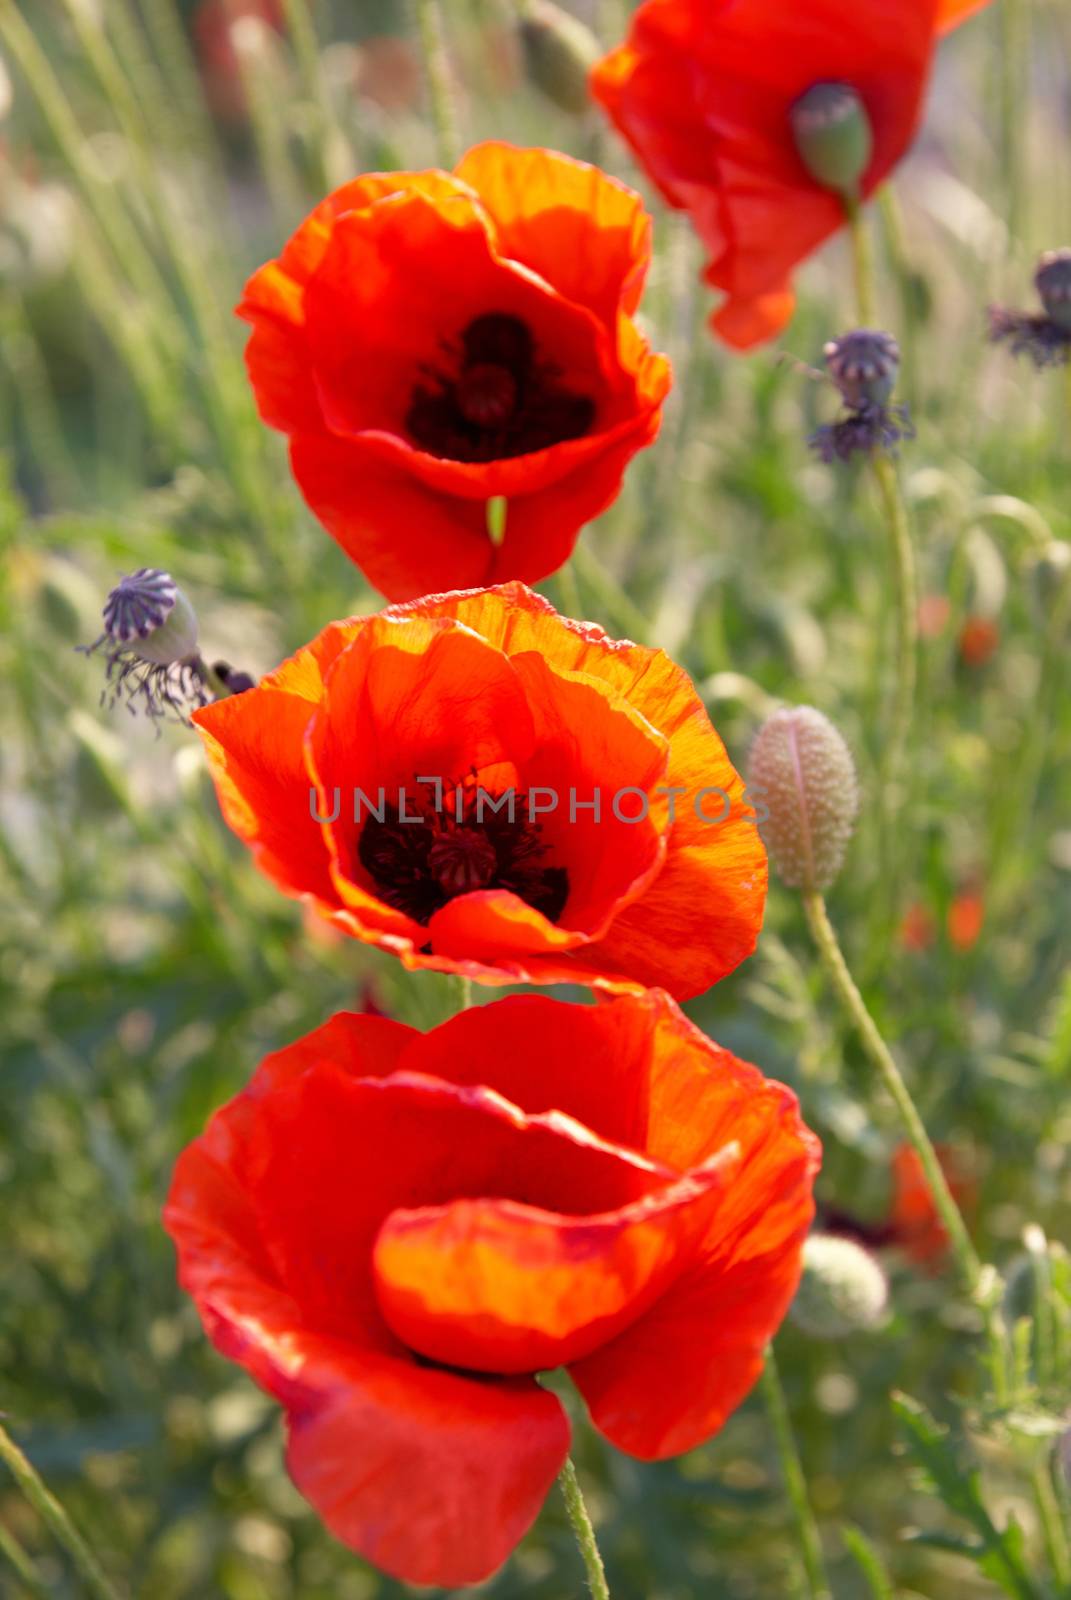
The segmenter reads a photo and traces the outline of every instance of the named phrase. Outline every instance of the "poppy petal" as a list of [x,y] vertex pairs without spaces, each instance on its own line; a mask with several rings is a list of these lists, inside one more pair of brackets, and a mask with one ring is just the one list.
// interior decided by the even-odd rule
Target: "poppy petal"
[[571,1429],[559,1401],[530,1379],[477,1381],[383,1357],[362,1355],[359,1362],[341,1361],[335,1371],[326,1363],[317,1375],[323,1386],[323,1400],[290,1415],[287,1465],[294,1480],[334,1534],[386,1572],[409,1583],[453,1588],[481,1581],[498,1568],[532,1525],[567,1456]]
[[739,1156],[731,1145],[701,1169],[651,1195],[608,1215],[564,1216],[508,1200],[458,1200],[442,1206],[395,1210],[381,1228],[374,1255],[379,1303],[391,1327],[407,1345],[435,1361],[468,1369],[517,1374],[557,1367],[590,1354],[643,1314],[696,1243],[719,1193],[732,1178]]
[[203,740],[223,814],[229,826],[250,847],[259,866],[278,886],[291,893],[311,893],[330,905],[334,901],[329,872],[329,860],[321,829],[310,813],[311,784],[303,759],[304,732],[314,707],[322,695],[324,674],[359,631],[353,624],[332,623],[305,648],[240,696],[231,696],[194,711],[192,718]]
[[523,149],[492,140],[472,148],[456,167],[457,176],[479,194],[493,220],[499,253],[524,264],[553,286],[567,299],[588,307],[613,329],[620,309],[631,315],[639,303],[651,255],[651,221],[638,194],[591,165],[542,148]]

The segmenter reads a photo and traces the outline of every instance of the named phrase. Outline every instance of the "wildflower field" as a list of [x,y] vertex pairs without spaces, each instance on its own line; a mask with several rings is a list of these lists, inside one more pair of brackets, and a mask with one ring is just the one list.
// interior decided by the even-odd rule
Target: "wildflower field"
[[417,1593],[598,1600],[1071,1600],[1071,13],[1066,0],[35,0],[0,0],[0,1596],[100,1600],[376,1600]]

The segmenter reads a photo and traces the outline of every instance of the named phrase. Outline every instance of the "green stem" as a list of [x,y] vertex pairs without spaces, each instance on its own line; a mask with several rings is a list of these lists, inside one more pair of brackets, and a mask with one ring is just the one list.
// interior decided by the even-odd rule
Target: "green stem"
[[412,0],[416,24],[421,40],[433,122],[435,127],[440,164],[447,170],[453,167],[460,155],[460,138],[442,15],[438,0]]
[[805,1478],[797,1446],[786,1399],[771,1345],[767,1348],[762,1376],[762,1389],[777,1448],[786,1490],[794,1513],[810,1600],[831,1600],[832,1594],[826,1570],[818,1527],[808,1496]]
[[881,1077],[900,1114],[907,1136],[919,1157],[933,1200],[944,1226],[963,1282],[973,1296],[983,1287],[983,1265],[970,1240],[961,1214],[953,1197],[934,1148],[904,1078],[852,978],[820,891],[806,888],[801,895],[808,926],[839,1002],[857,1029],[869,1059]]
[[559,592],[564,613],[570,617],[579,620],[583,619],[583,604],[574,564],[569,560],[558,573]]
[[7,1561],[27,1591],[37,1600],[49,1600],[48,1590],[36,1571],[30,1557],[13,1534],[0,1522],[0,1553]]
[[918,365],[917,360],[918,304],[915,280],[908,251],[906,231],[898,196],[891,182],[885,182],[877,197],[882,221],[884,238],[889,260],[896,278],[900,309],[900,341],[902,352],[901,387],[910,408],[915,409],[918,404]]
[[583,536],[575,548],[572,560],[574,573],[583,580],[595,593],[615,627],[622,627],[637,643],[646,644],[649,634],[649,623],[618,580],[602,563]]
[[610,1594],[592,1523],[579,1485],[572,1457],[566,1459],[558,1480],[572,1527],[586,1571],[588,1587],[595,1600],[610,1600]]
[[859,325],[863,327],[874,327],[876,319],[876,297],[874,263],[869,231],[866,224],[861,201],[854,197],[845,197],[845,210],[847,215],[852,254],[856,302]]
[[332,189],[341,179],[340,160],[349,158],[348,144],[334,116],[333,106],[322,66],[320,52],[308,0],[283,0],[283,10],[302,81],[302,88],[315,115],[318,144],[319,176],[325,189]]
[[886,834],[902,802],[901,783],[904,757],[914,712],[917,677],[917,624],[918,606],[916,562],[906,508],[897,470],[888,456],[878,453],[873,458],[873,469],[879,488],[896,578],[897,625],[896,677],[890,737],[886,748],[884,796],[886,809]]
[[119,1600],[118,1591],[112,1587],[89,1547],[72,1522],[67,1512],[47,1487],[24,1454],[0,1424],[0,1457],[8,1467],[25,1497],[69,1556],[93,1600]]
[[458,975],[456,980],[458,993],[458,1011],[468,1010],[473,1005],[472,992],[472,979],[463,975]]
[[1061,1593],[1071,1593],[1071,1548],[1060,1505],[1054,1488],[1049,1461],[1037,1463],[1032,1474],[1032,1479],[1042,1532],[1051,1567]]
[[1013,245],[1024,235],[1024,218],[1025,186],[1021,180],[1023,137],[1030,98],[1027,89],[1029,50],[1026,7],[1022,0],[1002,0],[998,10],[1001,62],[1001,132],[1002,160],[1005,196],[1004,213],[1007,224],[1009,243]]

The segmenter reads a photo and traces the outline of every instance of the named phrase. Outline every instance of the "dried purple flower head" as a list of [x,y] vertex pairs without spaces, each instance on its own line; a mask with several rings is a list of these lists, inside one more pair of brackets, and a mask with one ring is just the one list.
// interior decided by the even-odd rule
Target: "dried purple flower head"
[[1035,275],[1035,285],[1045,311],[1051,321],[1071,333],[1071,247],[1046,252],[1041,256]]
[[824,462],[849,461],[854,454],[870,455],[879,450],[892,453],[901,440],[914,438],[915,432],[905,405],[889,406],[899,369],[900,351],[894,336],[881,330],[857,329],[828,342],[823,351],[826,368],[844,402],[844,414],[836,422],[821,426],[807,441]]
[[145,567],[121,580],[108,596],[103,610],[104,632],[90,647],[80,647],[87,655],[106,648],[106,681],[100,703],[112,707],[122,698],[133,715],[140,709],[153,721],[171,719],[186,724],[189,710],[208,703],[212,698],[203,661],[197,649],[197,620],[189,601],[166,572]]
[[894,337],[885,331],[868,329],[856,329],[828,342],[823,351],[826,368],[848,406],[856,410],[865,404],[884,405],[892,395],[900,365],[900,348]]
[[1013,355],[1028,355],[1039,369],[1065,364],[1071,359],[1071,247],[1045,252],[1040,258],[1034,280],[1043,308],[1041,312],[1027,312],[997,305],[988,308],[990,342],[1007,344]]

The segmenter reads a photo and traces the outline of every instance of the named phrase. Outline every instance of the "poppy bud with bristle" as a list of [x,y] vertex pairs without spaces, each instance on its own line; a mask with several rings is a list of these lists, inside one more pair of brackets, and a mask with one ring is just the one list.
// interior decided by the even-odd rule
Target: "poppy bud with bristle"
[[528,77],[551,101],[567,112],[580,115],[590,108],[589,74],[602,53],[595,35],[582,23],[550,0],[528,0],[519,23],[519,34]]
[[873,135],[868,113],[857,91],[844,83],[818,83],[795,101],[790,112],[791,127],[796,149],[807,172],[822,187],[846,196],[855,196],[873,154]]
[[769,814],[758,826],[771,858],[785,884],[795,888],[824,890],[834,881],[840,870],[858,811],[859,793],[854,761],[844,739],[828,718],[815,708],[804,706],[779,710],[770,717],[756,736],[750,755],[748,786],[750,795],[762,798]]
[[823,351],[826,367],[846,403],[857,410],[865,404],[884,406],[893,393],[900,365],[900,348],[894,337],[883,330],[856,329],[828,342]]
[[791,1320],[805,1333],[816,1339],[835,1341],[855,1332],[874,1330],[883,1321],[888,1303],[888,1283],[881,1266],[864,1248],[853,1240],[829,1234],[814,1233],[804,1243],[802,1277],[789,1313]]
[[1071,332],[1071,247],[1046,252],[1041,256],[1035,275],[1035,284],[1046,314],[1051,320],[1065,330]]

